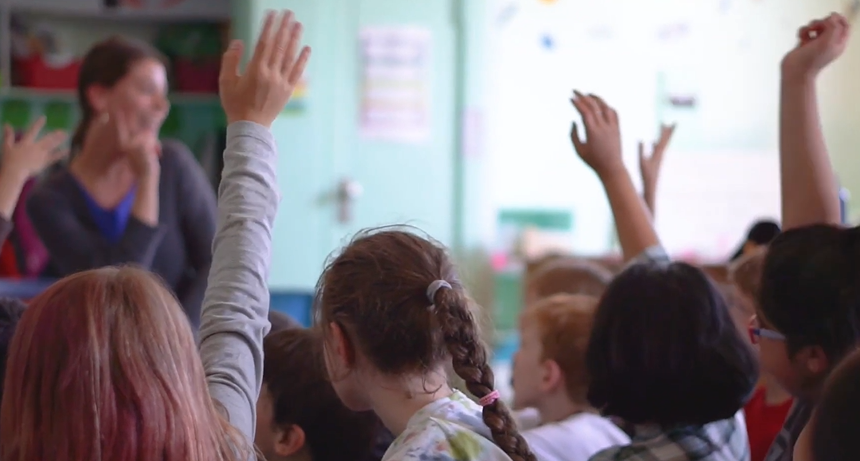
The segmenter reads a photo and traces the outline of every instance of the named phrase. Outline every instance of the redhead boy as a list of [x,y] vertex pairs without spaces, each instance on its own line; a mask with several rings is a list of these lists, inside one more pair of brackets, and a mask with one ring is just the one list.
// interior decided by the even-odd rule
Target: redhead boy
[[597,452],[612,446],[631,443],[629,437],[609,420],[600,416],[587,404],[588,381],[584,361],[597,299],[589,296],[560,294],[541,300],[525,309],[520,318],[520,348],[514,359],[514,409],[536,408],[540,413],[543,424],[522,433],[539,461],[584,461]]

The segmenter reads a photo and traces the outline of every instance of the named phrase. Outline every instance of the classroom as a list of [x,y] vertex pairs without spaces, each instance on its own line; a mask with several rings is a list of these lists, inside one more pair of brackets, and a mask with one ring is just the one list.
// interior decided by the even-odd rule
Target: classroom
[[860,205],[850,194],[860,189],[859,132],[852,124],[860,98],[860,52],[851,29],[860,13],[860,0],[271,0],[0,0],[0,374],[0,460],[246,460],[835,461],[859,459],[860,335]]

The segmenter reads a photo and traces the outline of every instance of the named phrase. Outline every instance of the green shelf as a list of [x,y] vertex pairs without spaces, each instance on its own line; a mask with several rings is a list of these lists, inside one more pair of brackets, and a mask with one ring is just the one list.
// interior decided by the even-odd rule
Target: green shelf
[[32,110],[32,106],[30,102],[22,99],[13,98],[11,99],[4,99],[0,105],[0,119],[4,125],[7,124],[17,129],[25,127],[30,124]]
[[[76,92],[72,90],[38,89],[17,87],[11,87],[0,90],[0,99],[18,99],[36,102],[63,102],[74,103],[77,99]],[[168,98],[172,105],[195,106],[203,106],[220,107],[220,100],[218,94],[198,93],[185,93],[180,92],[168,94]]]
[[77,109],[72,103],[52,101],[45,104],[43,112],[46,118],[46,122],[45,129],[50,131],[57,130],[70,130],[74,125],[78,117]]
[[[7,87],[0,89],[0,122],[11,125],[16,129],[23,129],[30,125],[36,117],[43,115],[47,117],[46,130],[73,130],[79,119],[76,93],[71,90],[59,90]],[[170,93],[171,109],[160,132],[163,137],[177,139],[189,146],[196,146],[206,136],[225,128],[227,123],[217,94]]]

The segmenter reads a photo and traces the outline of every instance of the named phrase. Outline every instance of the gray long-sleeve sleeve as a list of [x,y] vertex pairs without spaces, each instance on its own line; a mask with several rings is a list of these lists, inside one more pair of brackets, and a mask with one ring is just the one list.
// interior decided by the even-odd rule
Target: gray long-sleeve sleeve
[[262,381],[263,361],[263,339],[270,327],[268,316],[270,297],[267,284],[270,269],[272,230],[279,200],[276,182],[276,146],[269,130],[252,122],[235,122],[228,126],[223,175],[219,191],[217,226],[213,246],[213,258],[208,283],[203,302],[200,335],[200,350],[211,396],[223,406],[231,424],[239,430],[252,442],[255,436],[256,404]]

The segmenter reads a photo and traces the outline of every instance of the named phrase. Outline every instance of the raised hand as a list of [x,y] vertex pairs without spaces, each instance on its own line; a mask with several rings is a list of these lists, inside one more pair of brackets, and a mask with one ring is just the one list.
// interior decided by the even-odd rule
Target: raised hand
[[575,123],[572,128],[571,139],[578,154],[597,174],[602,183],[614,216],[619,241],[626,261],[630,260],[649,248],[660,244],[651,221],[651,215],[635,187],[629,174],[624,165],[622,156],[620,130],[616,112],[599,97],[575,92],[571,101],[582,116],[587,138],[584,142]]
[[14,177],[17,181],[23,181],[37,174],[66,155],[68,151],[60,148],[67,138],[67,134],[62,131],[55,131],[39,138],[39,134],[46,122],[45,117],[40,117],[36,122],[32,124],[20,139],[16,142],[14,130],[8,125],[4,125],[4,133],[2,163],[2,174],[4,178],[9,179]]
[[834,13],[827,17],[813,21],[798,30],[799,44],[783,58],[782,65],[783,73],[802,78],[815,77],[818,73],[842,54],[846,48],[850,33],[850,25],[844,16]]
[[233,41],[223,57],[219,83],[221,101],[229,123],[237,121],[250,121],[269,127],[288,102],[296,85],[302,76],[310,56],[310,48],[306,46],[299,50],[303,29],[301,23],[295,21],[293,13],[289,11],[279,14],[272,12],[267,13],[264,25],[252,57],[244,74],[240,74],[239,65],[243,52],[243,45],[241,41]]
[[654,212],[655,204],[656,190],[664,154],[673,135],[675,128],[675,124],[669,125],[661,125],[659,140],[652,144],[652,149],[650,155],[646,153],[644,142],[639,143],[638,147],[640,171],[643,184],[643,194],[645,201],[652,213]]
[[581,138],[578,125],[574,122],[571,133],[571,140],[578,155],[587,164],[601,177],[624,169],[621,148],[620,130],[617,113],[599,97],[594,95],[586,95],[574,90],[574,96],[570,99],[573,105],[581,115],[585,129],[586,141]]

